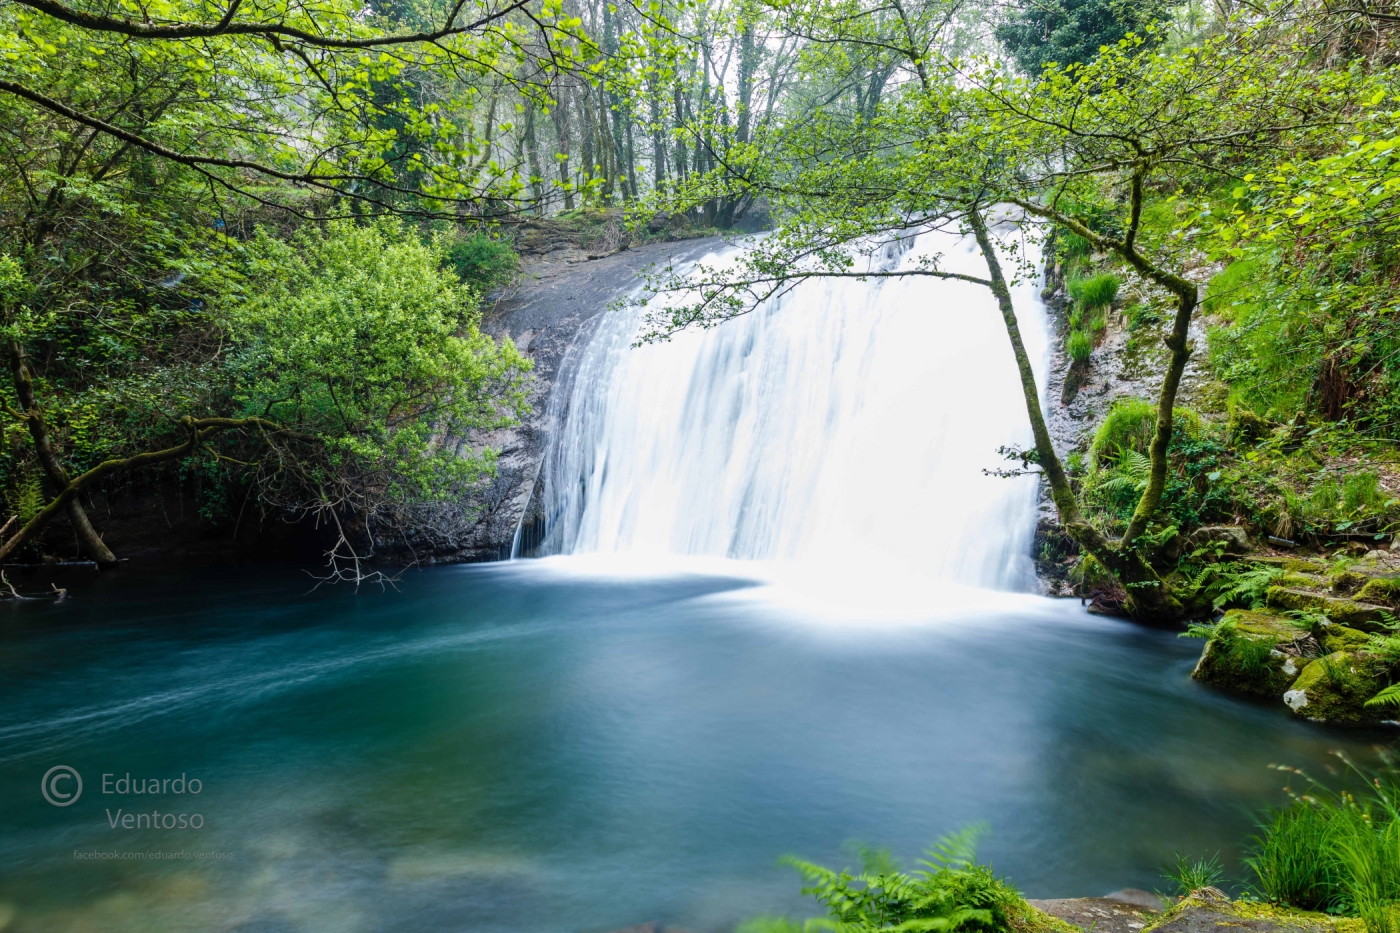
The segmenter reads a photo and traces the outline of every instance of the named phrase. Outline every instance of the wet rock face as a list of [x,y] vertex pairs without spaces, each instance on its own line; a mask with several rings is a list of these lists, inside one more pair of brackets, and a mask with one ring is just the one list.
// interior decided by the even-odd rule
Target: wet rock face
[[549,252],[541,258],[526,260],[523,279],[505,292],[483,318],[482,329],[496,339],[511,339],[532,362],[531,411],[520,425],[472,437],[472,446],[496,448],[500,453],[496,475],[480,488],[472,513],[476,518],[445,539],[424,540],[410,533],[378,543],[381,557],[421,563],[489,561],[508,558],[516,529],[532,500],[539,468],[555,426],[549,422],[549,401],[554,392],[569,390],[575,349],[592,336],[594,325],[613,300],[640,284],[640,274],[649,267],[690,261],[724,245],[717,236],[698,239],[636,247],[598,258],[573,249]]

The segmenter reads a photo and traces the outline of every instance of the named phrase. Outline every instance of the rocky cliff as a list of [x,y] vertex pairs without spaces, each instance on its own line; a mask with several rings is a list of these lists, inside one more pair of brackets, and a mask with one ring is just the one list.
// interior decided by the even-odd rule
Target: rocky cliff
[[[514,535],[527,508],[538,508],[533,494],[552,431],[550,401],[553,394],[569,392],[575,350],[589,339],[596,323],[612,301],[637,285],[640,273],[648,267],[693,260],[723,243],[717,236],[638,246],[599,257],[564,243],[542,255],[526,258],[523,278],[498,298],[483,320],[483,329],[498,339],[510,338],[532,362],[531,412],[518,426],[481,436],[476,441],[501,451],[496,477],[482,490],[478,518],[450,541],[429,543],[406,540],[388,543],[386,551],[406,556],[410,548],[419,563],[501,560],[509,556]],[[526,524],[538,528],[539,516]]]

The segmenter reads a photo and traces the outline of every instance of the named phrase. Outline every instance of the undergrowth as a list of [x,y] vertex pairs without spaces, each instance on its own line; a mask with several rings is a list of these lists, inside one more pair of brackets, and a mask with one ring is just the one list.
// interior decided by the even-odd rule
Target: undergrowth
[[975,847],[983,828],[974,826],[946,836],[928,850],[918,869],[907,873],[897,869],[886,852],[863,850],[861,871],[853,874],[846,870],[837,871],[792,857],[782,861],[797,870],[804,879],[803,893],[817,900],[826,914],[802,922],[780,917],[755,918],[739,926],[738,933],[800,933],[824,929],[850,933],[898,930],[913,933],[956,933],[961,930],[1003,933],[1011,928],[1012,914],[1026,908],[1018,893],[987,866],[976,862]]

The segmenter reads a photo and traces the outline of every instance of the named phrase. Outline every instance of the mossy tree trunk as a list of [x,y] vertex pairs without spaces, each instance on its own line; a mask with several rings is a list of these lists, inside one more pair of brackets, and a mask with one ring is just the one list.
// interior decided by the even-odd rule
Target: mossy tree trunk
[[1135,619],[1154,624],[1172,623],[1201,614],[1204,608],[1193,595],[1176,593],[1167,579],[1158,574],[1140,548],[1140,540],[1148,521],[1159,505],[1167,471],[1167,449],[1171,435],[1172,407],[1187,356],[1185,333],[1191,314],[1177,315],[1183,352],[1173,355],[1174,377],[1170,372],[1164,384],[1152,449],[1153,477],[1138,504],[1128,531],[1119,542],[1111,542],[1084,518],[1075,493],[1056,452],[1045,421],[1033,368],[1021,335],[1012,297],[980,205],[973,205],[966,218],[988,266],[988,286],[996,298],[1016,360],[1040,466],[1065,531],[1123,585],[1126,596],[1125,610]]
[[[32,439],[37,458],[51,488],[52,495],[56,498],[71,486],[71,480],[54,449],[45,418],[36,398],[32,376],[23,347],[18,340],[11,338],[8,348],[16,396],[20,409],[11,414],[24,422]],[[67,497],[63,507],[83,550],[102,568],[114,566],[118,560],[94,529],[78,497],[74,494]]]

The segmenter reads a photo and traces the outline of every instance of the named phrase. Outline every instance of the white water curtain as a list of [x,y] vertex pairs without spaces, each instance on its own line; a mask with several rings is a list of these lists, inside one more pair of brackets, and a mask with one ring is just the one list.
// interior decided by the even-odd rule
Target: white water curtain
[[[923,277],[879,280],[811,280],[778,301],[710,331],[681,333],[668,343],[632,348],[641,314],[610,311],[581,355],[566,410],[543,474],[550,523],[547,552],[694,555],[855,567],[867,563],[935,579],[995,589],[1028,589],[1035,583],[1030,558],[1037,480],[988,477],[982,469],[1008,466],[996,448],[1030,442],[1029,425],[1010,344],[991,292],[974,284]],[[1042,385],[1048,346],[1045,315],[1034,282],[1014,289],[1019,320]],[[985,276],[985,267],[971,240],[929,232],[898,263],[941,251],[945,268]],[[705,260],[723,262],[726,250]]]

